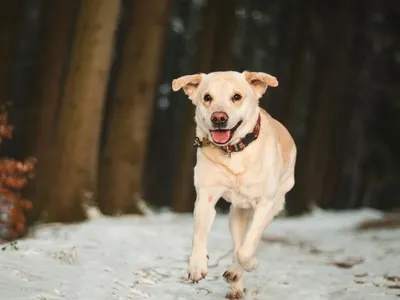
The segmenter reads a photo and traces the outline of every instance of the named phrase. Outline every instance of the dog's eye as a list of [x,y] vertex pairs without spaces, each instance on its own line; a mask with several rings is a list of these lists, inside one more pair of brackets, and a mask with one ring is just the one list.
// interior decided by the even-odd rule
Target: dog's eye
[[209,102],[212,101],[212,97],[208,94],[205,94],[203,98],[203,99],[205,102]]
[[233,101],[238,101],[242,99],[242,96],[239,94],[235,94],[232,98]]

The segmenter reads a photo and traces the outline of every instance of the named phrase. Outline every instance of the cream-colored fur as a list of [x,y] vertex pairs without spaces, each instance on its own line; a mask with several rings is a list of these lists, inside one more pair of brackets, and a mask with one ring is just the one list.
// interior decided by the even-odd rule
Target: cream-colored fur
[[[243,271],[252,271],[257,265],[256,250],[264,230],[271,221],[284,207],[286,193],[293,188],[296,156],[296,146],[291,136],[284,126],[259,107],[259,99],[265,92],[268,86],[277,86],[278,82],[275,77],[265,73],[245,72],[241,73],[230,71],[188,75],[175,79],[172,84],[174,92],[182,88],[196,107],[195,119],[197,124],[196,134],[200,138],[205,137],[212,141],[210,130],[214,129],[211,120],[212,113],[216,111],[224,111],[229,117],[227,129],[233,128],[239,121],[243,121],[227,144],[235,144],[255,127],[259,112],[261,116],[261,129],[258,138],[242,151],[225,155],[222,150],[216,147],[203,147],[197,149],[197,161],[194,171],[194,183],[197,194],[194,212],[194,226],[192,252],[189,260],[188,275],[193,282],[197,282],[207,276],[207,240],[215,215],[215,205],[220,196],[232,203],[229,215],[229,223],[234,246],[233,263],[223,275],[232,288],[226,297],[233,299],[242,299],[244,291]],[[238,93],[242,98],[237,102],[231,98]],[[211,95],[212,101],[203,100],[205,94]]]

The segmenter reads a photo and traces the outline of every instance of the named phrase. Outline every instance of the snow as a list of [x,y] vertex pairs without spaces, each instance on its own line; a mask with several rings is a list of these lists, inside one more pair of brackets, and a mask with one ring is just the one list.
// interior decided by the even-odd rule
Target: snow
[[[142,217],[122,217],[114,218],[99,216],[81,224],[67,225],[56,224],[39,226],[35,228],[31,237],[18,241],[17,250],[9,245],[0,254],[0,300],[41,300],[64,299],[70,300],[153,299],[168,300],[223,299],[229,287],[222,279],[222,274],[231,262],[231,242],[226,215],[221,214],[217,216],[209,238],[209,273],[206,279],[195,285],[186,280],[187,259],[191,248],[192,216],[163,213]],[[278,218],[267,228],[258,252],[259,267],[253,272],[244,274],[248,292],[244,299],[280,299],[291,300],[336,299],[340,300],[399,299],[400,291],[400,282],[390,281],[385,276],[400,276],[400,230],[386,230],[359,232],[353,229],[359,222],[371,218],[378,218],[380,213],[370,210],[335,213],[316,210],[311,215],[298,218]],[[353,259],[357,263],[351,268],[336,267],[332,262],[345,262]]]

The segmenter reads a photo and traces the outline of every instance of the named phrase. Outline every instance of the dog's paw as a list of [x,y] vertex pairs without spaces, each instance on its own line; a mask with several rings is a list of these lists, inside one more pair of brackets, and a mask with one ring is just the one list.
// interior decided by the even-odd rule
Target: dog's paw
[[193,283],[197,283],[201,280],[205,278],[208,272],[208,262],[207,255],[192,255],[189,260],[188,273],[188,277]]
[[242,277],[243,271],[242,267],[237,263],[233,263],[228,269],[228,270],[223,273],[223,276],[227,283],[231,283],[236,282]]
[[242,292],[242,290],[235,289],[231,289],[226,295],[225,298],[233,300],[234,299],[243,299],[245,291],[245,288]]
[[241,266],[246,272],[250,272],[256,268],[258,263],[257,259],[250,254],[251,255],[247,254],[250,252],[246,251],[245,251],[240,248],[237,253],[237,257],[238,261]]

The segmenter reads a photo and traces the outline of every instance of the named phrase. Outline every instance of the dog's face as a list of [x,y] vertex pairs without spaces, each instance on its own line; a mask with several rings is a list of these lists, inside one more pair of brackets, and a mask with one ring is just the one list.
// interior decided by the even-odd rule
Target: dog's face
[[268,86],[276,87],[279,84],[276,78],[266,73],[246,72],[240,73],[238,72],[229,71],[225,72],[215,72],[207,74],[201,74],[187,75],[173,80],[172,85],[174,91],[178,91],[182,87],[185,93],[196,107],[196,114],[195,119],[199,128],[205,133],[212,142],[218,145],[226,145],[237,135],[243,134],[240,129],[244,129],[247,122],[254,119],[258,109],[258,100],[265,92]]

